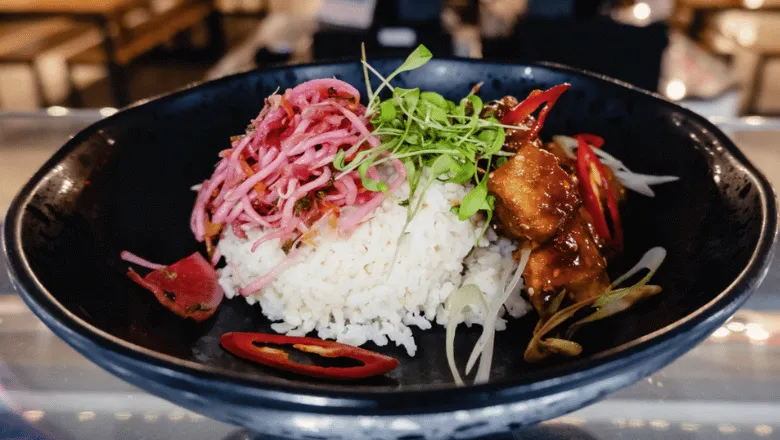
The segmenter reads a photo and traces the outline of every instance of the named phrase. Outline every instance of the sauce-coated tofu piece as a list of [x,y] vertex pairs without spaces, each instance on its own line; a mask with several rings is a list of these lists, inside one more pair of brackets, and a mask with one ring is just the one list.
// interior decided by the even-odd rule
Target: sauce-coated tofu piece
[[578,194],[578,189],[571,175],[561,168],[556,157],[549,152],[529,144],[523,147],[511,159],[490,174],[488,182],[488,191],[496,196],[496,213],[508,233],[517,238],[526,238],[538,243],[543,243],[553,238],[563,226],[573,218],[581,203]]

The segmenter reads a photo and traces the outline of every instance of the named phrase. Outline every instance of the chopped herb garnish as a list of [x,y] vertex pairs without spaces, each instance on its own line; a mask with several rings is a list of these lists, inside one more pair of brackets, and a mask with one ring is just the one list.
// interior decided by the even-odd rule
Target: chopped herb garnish
[[282,244],[281,249],[285,254],[288,254],[292,248],[293,245],[295,241],[296,240],[291,238],[287,240]]
[[[482,119],[480,112],[484,106],[482,100],[471,92],[456,104],[436,92],[392,87],[391,80],[401,73],[421,67],[432,58],[431,52],[421,44],[409,56],[403,64],[386,78],[367,63],[364,52],[363,63],[369,99],[366,114],[370,116],[374,135],[382,141],[379,145],[362,151],[347,163],[342,153],[334,159],[334,166],[344,174],[357,169],[365,188],[371,191],[387,192],[387,185],[367,177],[367,171],[372,167],[393,159],[401,160],[405,165],[410,185],[410,197],[403,205],[408,209],[407,226],[419,209],[423,196],[434,180],[463,184],[470,183],[475,186],[452,211],[462,220],[466,220],[480,212],[484,213],[489,223],[494,207],[494,198],[487,193],[487,171],[493,166],[506,161],[505,154],[501,149],[505,139],[505,126],[492,117]],[[372,91],[368,73],[369,69],[381,80],[381,84]],[[379,95],[385,87],[391,94],[384,100]],[[421,178],[424,168],[428,170],[425,178]],[[476,237],[478,241],[485,229]]]
[[192,305],[185,308],[185,312],[186,314],[190,314],[203,311],[207,311],[211,310],[211,308],[202,303],[197,303]]
[[168,269],[163,268],[158,270],[165,275],[168,278],[172,280],[177,278],[178,274],[176,272],[167,270]]
[[311,206],[311,200],[308,196],[304,196],[304,197],[296,201],[293,207],[294,216],[299,217],[301,213],[309,210]]

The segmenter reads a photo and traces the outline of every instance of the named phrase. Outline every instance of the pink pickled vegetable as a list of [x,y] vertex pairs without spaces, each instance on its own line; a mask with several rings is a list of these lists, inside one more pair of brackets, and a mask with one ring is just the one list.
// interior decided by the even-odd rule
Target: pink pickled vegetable
[[[358,91],[352,86],[340,80],[329,78],[308,81],[286,91],[281,95],[274,94],[266,99],[263,109],[244,135],[232,138],[232,147],[219,153],[220,160],[212,176],[201,184],[190,220],[190,226],[197,240],[206,243],[211,261],[216,266],[220,254],[214,245],[228,225],[238,237],[246,237],[246,232],[254,228],[264,233],[253,245],[253,251],[265,242],[277,239],[282,243],[296,242],[306,235],[315,234],[319,227],[329,227],[345,235],[351,234],[406,179],[405,168],[399,160],[389,160],[397,172],[385,182],[389,194],[368,191],[357,172],[341,173],[332,163],[341,154],[350,161],[359,151],[378,145],[379,139],[371,134],[372,130]],[[280,265],[241,291],[248,295],[275,277],[287,264]],[[373,166],[367,173],[372,180],[380,180],[380,173]],[[337,213],[333,221],[323,222],[318,221],[333,212]]]
[[[224,291],[218,284],[218,274],[210,264],[200,253],[197,252],[169,266],[160,266],[143,277],[129,267],[127,276],[141,286],[152,292],[161,304],[177,315],[183,318],[191,318],[199,322],[207,319],[214,314],[224,295]],[[123,251],[123,258],[133,262],[136,261],[126,257],[133,255]]]

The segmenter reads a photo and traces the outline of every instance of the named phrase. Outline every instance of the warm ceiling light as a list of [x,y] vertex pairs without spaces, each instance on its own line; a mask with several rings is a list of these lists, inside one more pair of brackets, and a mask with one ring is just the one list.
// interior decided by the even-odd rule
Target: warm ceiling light
[[741,45],[747,47],[752,46],[756,42],[757,38],[757,31],[755,25],[752,23],[746,23],[739,28],[736,36],[737,42]]
[[669,428],[670,427],[670,423],[664,420],[651,420],[649,424],[653,429],[664,430]]
[[745,331],[748,338],[754,341],[763,341],[767,340],[770,336],[769,332],[763,329],[752,328]]
[[673,100],[679,100],[685,97],[687,92],[687,89],[685,85],[681,80],[676,79],[668,82],[665,89],[665,93],[667,97]]
[[115,412],[114,415],[117,420],[123,421],[128,420],[132,417],[132,413],[128,412],[120,411],[119,412]]
[[46,110],[49,115],[52,116],[64,116],[68,114],[70,110],[66,108],[61,106],[51,106]]
[[649,5],[643,2],[639,2],[634,5],[633,10],[633,15],[639,20],[645,20],[649,18],[651,13],[651,9]]
[[99,110],[99,112],[103,117],[107,117],[117,113],[118,109],[111,107],[104,107]]
[[733,321],[735,322],[730,322],[727,326],[728,329],[734,332],[741,332],[745,331],[746,327],[745,324],[737,321]]
[[743,2],[745,7],[746,7],[750,9],[757,9],[764,5],[764,0],[744,0]]
[[27,410],[22,413],[23,417],[27,420],[31,422],[36,422],[41,420],[44,416],[44,411],[40,410]]
[[724,327],[719,327],[716,331],[712,333],[712,336],[716,338],[722,338],[726,337],[731,333],[728,329]]
[[80,422],[94,420],[96,417],[96,413],[92,411],[85,411],[78,413],[77,418]]

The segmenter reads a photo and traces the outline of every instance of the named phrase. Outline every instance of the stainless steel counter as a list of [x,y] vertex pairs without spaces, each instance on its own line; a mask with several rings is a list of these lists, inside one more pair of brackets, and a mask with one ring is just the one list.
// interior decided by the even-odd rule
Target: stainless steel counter
[[[692,351],[656,374],[589,407],[523,432],[484,438],[494,440],[522,438],[566,440],[606,439],[733,439],[780,439],[780,258],[776,258],[767,279],[745,306],[729,323]],[[9,285],[0,260],[0,439],[236,439],[263,439],[267,437],[205,418],[150,395],[106,373],[59,340],[30,312]],[[78,129],[101,117],[98,112],[87,111],[56,116],[48,114],[0,114],[0,216],[4,213],[13,194],[50,154]],[[780,120],[745,119],[717,121],[756,164],[780,187]]]

